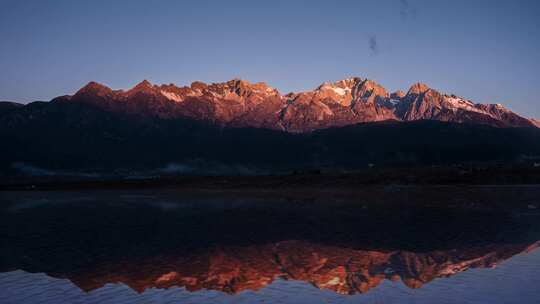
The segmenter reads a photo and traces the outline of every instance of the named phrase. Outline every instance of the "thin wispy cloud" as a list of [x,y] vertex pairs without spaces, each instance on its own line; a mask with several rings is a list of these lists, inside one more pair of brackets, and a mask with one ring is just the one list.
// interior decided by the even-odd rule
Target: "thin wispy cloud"
[[379,53],[379,47],[376,35],[371,35],[368,40],[368,44],[371,55],[378,55]]
[[409,0],[400,0],[400,14],[402,18],[403,19],[416,18],[417,11],[415,6],[411,4]]

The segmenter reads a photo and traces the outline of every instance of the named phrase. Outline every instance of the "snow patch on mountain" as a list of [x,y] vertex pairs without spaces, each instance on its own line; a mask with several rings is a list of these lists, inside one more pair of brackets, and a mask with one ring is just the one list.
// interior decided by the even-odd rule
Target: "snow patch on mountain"
[[347,95],[351,90],[349,89],[345,89],[336,87],[332,87],[331,90],[332,90],[337,94],[341,96]]
[[181,102],[183,100],[182,97],[177,94],[172,92],[169,92],[162,90],[159,92],[168,99],[171,100],[178,102]]
[[474,103],[471,102],[467,100],[457,97],[445,97],[445,101],[450,104],[453,110],[455,111],[459,109],[474,112],[485,114],[491,116],[493,116],[487,112],[477,108]]

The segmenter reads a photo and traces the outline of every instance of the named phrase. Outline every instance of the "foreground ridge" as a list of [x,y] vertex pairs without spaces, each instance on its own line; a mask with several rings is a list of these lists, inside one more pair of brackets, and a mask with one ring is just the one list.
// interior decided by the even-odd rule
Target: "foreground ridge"
[[421,83],[416,83],[405,93],[401,91],[390,93],[382,86],[371,80],[357,77],[352,77],[332,83],[323,83],[314,90],[283,95],[277,90],[262,82],[254,83],[239,79],[235,79],[222,83],[208,84],[196,81],[189,86],[179,87],[173,84],[163,85],[155,85],[145,80],[128,90],[114,90],[104,85],[91,81],[72,96],[63,96],[52,100],[56,102],[76,102],[92,104],[109,111],[165,118],[186,118],[210,122],[229,127],[247,127],[262,128],[299,133],[332,127],[338,127],[361,123],[391,120],[400,121],[434,120],[447,122],[481,124],[497,127],[540,127],[539,121],[522,117],[499,104],[476,104],[469,100],[453,95],[444,94]]

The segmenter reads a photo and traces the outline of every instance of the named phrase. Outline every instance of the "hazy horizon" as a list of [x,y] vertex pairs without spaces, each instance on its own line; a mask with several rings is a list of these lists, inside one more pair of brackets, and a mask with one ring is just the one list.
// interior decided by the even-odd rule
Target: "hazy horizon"
[[283,93],[311,90],[323,82],[334,81],[354,76],[372,79],[391,91],[406,90],[415,82],[422,82],[444,93],[455,94],[479,103],[499,103],[527,117],[540,118],[538,71],[540,67],[540,3],[526,0],[514,2],[498,1],[454,1],[450,3],[415,0],[386,0],[382,1],[286,1],[258,2],[240,1],[226,2],[208,1],[186,2],[162,1],[137,1],[108,3],[104,1],[81,2],[3,1],[3,9],[0,13],[0,34],[3,38],[0,61],[0,100],[23,102],[52,99],[57,96],[73,93],[90,81],[97,81],[115,89],[126,89],[145,79],[157,84],[173,83],[182,86],[197,80],[210,83],[239,78],[254,82],[265,82]]

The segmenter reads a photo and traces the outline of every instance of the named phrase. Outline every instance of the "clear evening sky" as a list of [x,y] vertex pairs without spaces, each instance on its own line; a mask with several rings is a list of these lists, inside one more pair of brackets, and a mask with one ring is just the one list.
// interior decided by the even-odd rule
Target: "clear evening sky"
[[373,79],[392,91],[398,89],[406,90],[414,82],[421,81],[444,92],[452,93],[483,103],[501,103],[524,116],[540,118],[540,1],[506,1],[470,0],[466,1],[406,0],[338,1],[253,1],[157,1],[126,1],[0,0],[0,100],[25,102],[50,99],[58,95],[71,94],[92,79],[114,88],[128,88],[145,78],[155,83],[189,84],[193,81],[219,82],[237,77],[255,82],[264,81],[284,93],[311,89],[325,81],[333,81],[353,76]]

